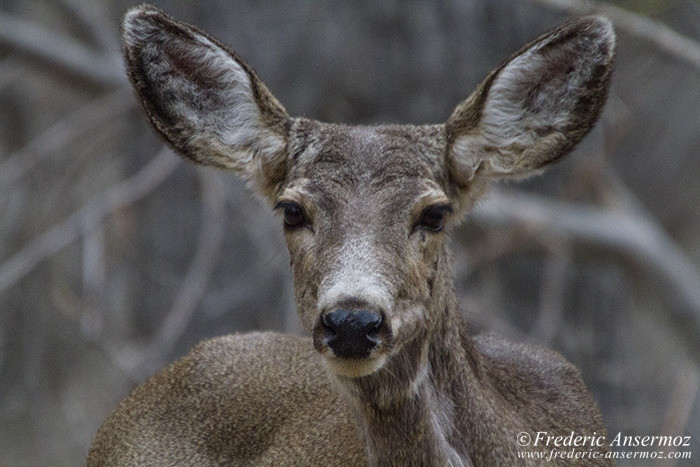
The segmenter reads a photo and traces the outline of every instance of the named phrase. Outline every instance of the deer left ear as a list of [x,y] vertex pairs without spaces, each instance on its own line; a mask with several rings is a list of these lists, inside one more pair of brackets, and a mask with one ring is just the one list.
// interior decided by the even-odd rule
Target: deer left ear
[[466,186],[477,173],[495,177],[520,177],[529,175],[567,154],[591,129],[598,117],[606,99],[613,66],[615,35],[610,21],[601,17],[586,17],[556,29],[542,36],[518,52],[491,74],[470,97],[458,106],[446,124],[448,143],[448,165],[452,180],[459,186]]
[[233,52],[211,37],[196,28],[173,19],[154,7],[146,5],[129,10],[125,18],[123,28],[124,51],[130,79],[153,126],[179,153],[199,164],[233,170],[240,173],[254,183],[260,191],[271,200],[284,175],[286,157],[287,129],[290,119],[285,110],[250,68]]

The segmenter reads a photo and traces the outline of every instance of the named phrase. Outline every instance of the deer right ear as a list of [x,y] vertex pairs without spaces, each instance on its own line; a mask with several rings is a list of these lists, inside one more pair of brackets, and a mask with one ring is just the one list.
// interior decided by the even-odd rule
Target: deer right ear
[[193,27],[177,21],[150,5],[132,8],[126,15],[123,24],[123,39],[129,76],[152,124],[181,154],[198,163],[241,172],[254,182],[267,196],[271,196],[282,181],[285,170],[287,128],[290,120],[285,110],[253,72],[237,55],[206,34]]
[[611,22],[604,18],[592,16],[577,20],[545,34],[518,52],[491,74],[470,97],[456,108],[446,125],[448,144],[447,160],[451,178],[458,187],[466,187],[477,174],[483,177],[524,177],[536,172],[565,155],[589,132],[599,115],[606,98],[613,66],[615,37]]

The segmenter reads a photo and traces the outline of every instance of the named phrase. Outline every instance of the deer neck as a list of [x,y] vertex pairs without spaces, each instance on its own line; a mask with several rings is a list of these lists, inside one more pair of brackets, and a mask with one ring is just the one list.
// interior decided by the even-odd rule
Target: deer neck
[[463,419],[464,395],[477,380],[478,364],[471,340],[466,331],[464,323],[457,313],[455,296],[449,274],[445,274],[430,314],[434,326],[423,335],[404,345],[380,371],[361,378],[338,377],[342,391],[349,399],[359,427],[365,439],[371,465],[470,465],[467,442],[461,424]]

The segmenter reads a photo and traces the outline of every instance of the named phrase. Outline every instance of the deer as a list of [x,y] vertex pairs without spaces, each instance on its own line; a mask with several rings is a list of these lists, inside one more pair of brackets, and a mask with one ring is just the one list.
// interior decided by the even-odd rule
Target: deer
[[[87,465],[160,464],[215,465],[491,465],[542,464],[543,458],[522,458],[520,451],[550,453],[543,436],[586,436],[600,441],[606,434],[601,414],[578,369],[557,352],[529,343],[512,343],[492,333],[472,335],[456,301],[448,236],[494,180],[527,178],[565,156],[590,132],[606,101],[613,65],[616,37],[610,20],[597,16],[581,17],[545,33],[502,63],[439,125],[345,125],[292,117],[238,54],[204,32],[146,4],[129,10],[123,22],[123,47],[129,78],[152,126],[179,154],[198,164],[237,172],[279,213],[289,253],[297,312],[308,337],[264,332],[228,335],[207,340],[136,388],[100,426],[89,451]],[[583,465],[610,465],[608,443],[594,442],[572,448]]]

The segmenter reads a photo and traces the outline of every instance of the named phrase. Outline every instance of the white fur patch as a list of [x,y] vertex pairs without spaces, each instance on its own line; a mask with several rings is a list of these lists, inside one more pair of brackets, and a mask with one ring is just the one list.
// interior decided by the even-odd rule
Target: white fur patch
[[355,378],[368,375],[380,369],[386,362],[386,355],[381,355],[376,357],[357,359],[330,357],[322,358],[330,372],[337,375]]
[[420,389],[427,380],[430,374],[430,367],[428,359],[429,355],[429,349],[430,343],[426,341],[421,349],[419,368],[417,374],[411,382],[409,386],[409,396],[417,394]]
[[369,238],[361,236],[354,236],[340,250],[335,269],[322,283],[319,293],[318,307],[319,311],[327,311],[343,300],[352,299],[363,301],[377,310],[382,310],[389,314],[392,305],[391,296],[381,277],[377,272],[376,259],[373,254],[374,246]]
[[455,413],[452,403],[437,395],[432,388],[426,388],[427,405],[433,408],[429,411],[430,425],[437,442],[441,449],[440,450],[445,456],[447,461],[447,465],[454,467],[466,467],[472,465],[470,459],[462,457],[458,452],[448,441],[448,436],[456,430],[450,415]]

